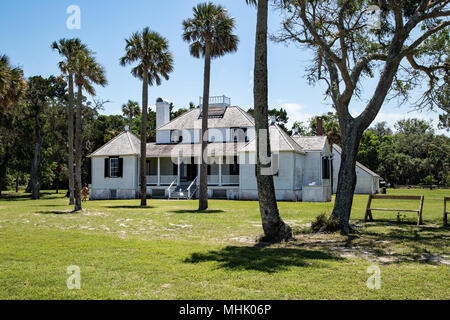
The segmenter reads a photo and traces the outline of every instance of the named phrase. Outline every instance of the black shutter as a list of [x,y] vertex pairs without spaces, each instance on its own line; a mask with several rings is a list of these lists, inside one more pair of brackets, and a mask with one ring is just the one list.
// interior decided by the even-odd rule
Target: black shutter
[[110,176],[110,160],[109,158],[105,158],[104,173],[104,177],[106,178]]
[[178,175],[178,165],[174,164],[173,165],[173,175]]
[[87,178],[88,182],[86,183],[91,184],[92,184],[92,158],[89,158],[88,163],[88,176]]
[[122,179],[123,175],[123,158],[119,158],[119,170],[118,177],[121,177]]
[[330,177],[330,173],[329,162],[328,158],[322,158],[322,178],[325,179],[329,179]]
[[211,175],[211,167],[208,163],[207,168],[207,175]]

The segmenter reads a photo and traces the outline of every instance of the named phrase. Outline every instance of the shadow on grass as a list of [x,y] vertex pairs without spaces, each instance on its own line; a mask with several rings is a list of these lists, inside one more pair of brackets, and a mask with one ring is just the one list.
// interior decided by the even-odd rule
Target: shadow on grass
[[175,210],[169,211],[169,212],[181,214],[186,213],[197,214],[208,214],[219,213],[223,213],[226,211],[222,210],[201,210],[193,209],[191,210]]
[[228,246],[218,251],[210,251],[206,253],[194,253],[188,258],[183,261],[186,263],[197,263],[213,261],[220,264],[219,268],[223,268],[233,270],[251,270],[260,271],[268,273],[273,273],[285,270],[291,267],[309,267],[313,265],[312,260],[324,261],[327,260],[344,260],[334,255],[320,251],[316,251],[293,248],[270,248],[248,247]]
[[[31,194],[27,194],[21,193],[17,194],[5,193],[0,198],[0,200],[12,201],[31,200]],[[63,194],[57,194],[49,192],[41,192],[39,201],[40,200],[41,200],[61,199],[65,197]]]
[[[356,235],[349,236],[340,244],[342,249],[344,247],[363,254],[368,253],[386,264],[407,262],[428,263],[435,263],[443,260],[441,256],[448,252],[448,243],[450,243],[450,234],[446,228],[434,226],[417,226],[402,222],[382,221],[384,222],[373,222],[369,224]],[[382,232],[371,230],[372,227],[381,227],[385,228]]]
[[56,211],[39,211],[35,213],[44,214],[61,215],[67,215],[76,214],[79,212],[69,211],[58,211],[54,210]]
[[131,205],[118,205],[116,206],[112,205],[110,206],[106,206],[106,208],[115,209],[150,209],[154,208],[153,206],[149,206]]

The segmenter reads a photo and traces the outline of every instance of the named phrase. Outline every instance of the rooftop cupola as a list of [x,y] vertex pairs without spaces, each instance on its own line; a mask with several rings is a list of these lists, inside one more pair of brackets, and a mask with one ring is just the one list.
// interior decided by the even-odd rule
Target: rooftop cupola
[[[220,117],[224,114],[227,107],[231,106],[231,99],[229,98],[224,95],[222,96],[210,96],[209,99],[209,117]],[[203,97],[200,97],[199,100],[200,109],[200,113],[202,113],[203,101]]]

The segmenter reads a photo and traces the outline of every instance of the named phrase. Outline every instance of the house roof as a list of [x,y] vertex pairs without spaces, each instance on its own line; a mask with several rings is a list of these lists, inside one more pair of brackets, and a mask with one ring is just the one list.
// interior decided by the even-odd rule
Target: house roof
[[[182,144],[184,143],[176,144],[167,144],[147,143],[147,157],[193,157],[197,157],[201,155],[201,143],[191,144]],[[208,143],[207,148],[207,152],[208,156],[233,156],[237,155],[239,151],[245,144],[245,142],[230,142],[226,143],[218,142],[213,143]]]
[[[356,162],[356,166],[358,167],[369,174],[376,177],[380,177],[381,178],[378,174],[372,171],[371,170],[360,163],[358,162]],[[342,150],[338,145],[334,144],[333,145],[333,149],[339,154],[343,153],[342,152]]]
[[[239,107],[235,106],[230,107],[226,107],[223,116],[217,117],[218,107],[210,107],[209,112],[208,127],[211,128],[245,127],[250,127],[254,126],[254,121],[253,117]],[[202,118],[200,116],[200,108],[196,108],[188,111],[164,125],[158,128],[158,130],[172,130],[195,129],[201,129]]]
[[327,137],[325,136],[301,136],[297,134],[292,135],[292,139],[306,151],[322,151],[324,148],[327,141]]
[[[298,153],[305,154],[304,149],[291,138],[282,128],[275,124],[270,126],[269,127],[269,131],[271,151],[279,152],[284,151],[293,151]],[[254,138],[241,149],[240,152],[256,152],[256,138]]]
[[120,134],[92,153],[87,157],[112,156],[135,155],[140,155],[140,140],[134,134],[129,131],[125,131]]

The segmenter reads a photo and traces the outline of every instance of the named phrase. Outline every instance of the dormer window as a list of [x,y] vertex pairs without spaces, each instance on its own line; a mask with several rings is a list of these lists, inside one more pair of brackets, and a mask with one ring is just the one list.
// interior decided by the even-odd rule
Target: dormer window
[[249,141],[247,133],[247,128],[231,128],[231,141],[236,142],[240,142],[244,141],[247,142]]
[[181,143],[183,141],[183,137],[181,131],[179,130],[172,130],[170,134],[171,138],[171,143],[176,143],[174,144]]

